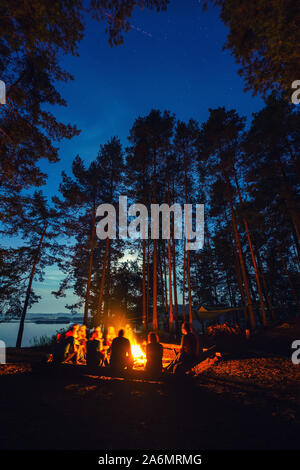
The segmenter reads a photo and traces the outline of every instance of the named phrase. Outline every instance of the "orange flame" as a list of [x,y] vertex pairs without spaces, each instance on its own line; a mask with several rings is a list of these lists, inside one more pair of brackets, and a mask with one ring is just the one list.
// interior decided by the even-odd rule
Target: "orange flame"
[[137,365],[141,366],[145,365],[146,361],[146,355],[143,351],[139,344],[136,343],[131,345],[131,349],[132,355],[134,359],[134,364]]

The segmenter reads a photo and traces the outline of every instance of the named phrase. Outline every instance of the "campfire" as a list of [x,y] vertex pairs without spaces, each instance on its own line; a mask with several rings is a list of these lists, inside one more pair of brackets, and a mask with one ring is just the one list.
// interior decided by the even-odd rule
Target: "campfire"
[[110,343],[116,336],[117,331],[121,328],[125,331],[124,337],[130,341],[131,345],[131,351],[134,361],[133,367],[137,369],[138,368],[144,368],[146,361],[146,355],[142,347],[138,342],[136,335],[133,330],[130,324],[126,323],[125,325],[121,323],[116,327],[112,325],[108,327],[108,336]]
[[132,355],[134,359],[134,366],[140,367],[145,365],[146,361],[146,355],[139,344],[136,343],[131,345],[131,349]]

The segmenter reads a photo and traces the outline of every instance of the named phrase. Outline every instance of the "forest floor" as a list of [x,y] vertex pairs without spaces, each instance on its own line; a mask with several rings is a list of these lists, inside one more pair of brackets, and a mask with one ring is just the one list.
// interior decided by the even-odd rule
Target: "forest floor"
[[39,375],[32,372],[32,364],[45,356],[45,350],[36,348],[8,349],[8,364],[0,366],[0,449],[158,449],[162,450],[207,449],[298,449],[300,425],[299,404],[300,365],[294,365],[291,360],[291,342],[300,338],[300,320],[279,325],[269,330],[262,330],[249,340],[228,338],[206,340],[216,342],[223,358],[207,370],[196,369],[197,375],[192,380],[182,383],[111,378],[86,375],[80,377]]

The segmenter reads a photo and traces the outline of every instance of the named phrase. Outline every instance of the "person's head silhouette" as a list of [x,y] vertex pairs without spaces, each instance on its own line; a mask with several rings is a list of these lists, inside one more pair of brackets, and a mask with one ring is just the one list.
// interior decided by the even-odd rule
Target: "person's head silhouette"
[[184,322],[182,325],[182,334],[186,335],[186,334],[190,333],[191,330],[190,325],[188,322]]
[[158,343],[158,337],[154,332],[150,332],[148,336],[148,342],[151,343]]
[[123,337],[124,335],[124,330],[122,329],[120,329],[118,333],[119,338],[120,337]]

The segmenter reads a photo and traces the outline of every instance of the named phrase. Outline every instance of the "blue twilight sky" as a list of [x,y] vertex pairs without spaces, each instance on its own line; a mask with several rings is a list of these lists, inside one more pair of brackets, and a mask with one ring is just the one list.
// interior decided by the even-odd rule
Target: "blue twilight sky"
[[[58,85],[59,90],[68,103],[66,108],[55,107],[54,112],[59,121],[74,123],[83,131],[78,137],[60,144],[60,162],[53,165],[42,162],[40,167],[49,174],[47,186],[43,189],[49,197],[56,193],[60,180],[61,170],[70,171],[72,161],[77,153],[88,163],[96,157],[99,146],[116,134],[126,146],[129,131],[136,117],[146,115],[153,109],[169,110],[175,113],[178,119],[185,120],[193,117],[201,123],[208,118],[208,108],[223,106],[236,109],[240,114],[250,118],[252,113],[260,109],[263,104],[261,98],[253,98],[250,93],[243,93],[244,84],[237,72],[238,68],[230,52],[222,50],[228,31],[219,19],[218,10],[211,8],[207,12],[202,12],[202,1],[194,0],[170,0],[170,4],[166,12],[136,11],[130,22],[133,27],[124,37],[124,44],[113,48],[109,46],[105,32],[105,23],[87,19],[85,37],[79,48],[80,57],[64,56],[61,60],[62,66],[74,75],[74,81]],[[65,299],[57,300],[50,294],[51,290],[56,289],[61,275],[57,268],[48,268],[44,283],[35,283],[34,288],[42,297],[41,302],[33,306],[31,312],[65,312],[64,305],[75,300],[71,293]],[[141,33],[135,28],[139,28],[149,34]]]

